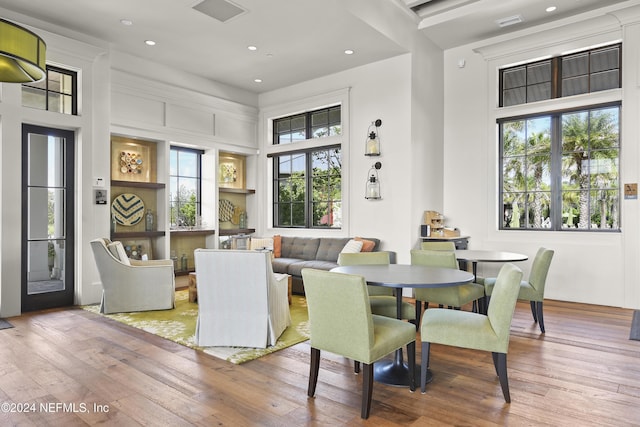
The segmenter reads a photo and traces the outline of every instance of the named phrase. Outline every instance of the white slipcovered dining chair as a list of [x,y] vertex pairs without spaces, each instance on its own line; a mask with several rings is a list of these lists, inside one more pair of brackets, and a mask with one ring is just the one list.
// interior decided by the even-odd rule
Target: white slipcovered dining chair
[[175,281],[172,260],[152,260],[144,261],[129,259],[121,242],[117,241],[112,242],[108,239],[101,238],[90,241],[103,289],[101,301],[100,312],[106,314],[124,312],[130,312],[171,309],[175,307]]
[[198,301],[198,316],[195,335],[197,346],[230,346],[263,348],[276,343],[278,338],[291,323],[288,300],[288,276],[284,274],[274,274],[271,265],[271,252],[266,251],[206,249],[196,249],[194,253],[197,283]]

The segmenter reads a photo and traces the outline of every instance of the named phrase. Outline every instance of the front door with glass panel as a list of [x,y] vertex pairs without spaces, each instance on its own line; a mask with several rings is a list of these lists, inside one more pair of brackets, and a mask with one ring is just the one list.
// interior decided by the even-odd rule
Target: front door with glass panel
[[74,195],[74,132],[28,125],[23,125],[22,140],[22,311],[28,311],[73,305],[74,299],[73,235]]

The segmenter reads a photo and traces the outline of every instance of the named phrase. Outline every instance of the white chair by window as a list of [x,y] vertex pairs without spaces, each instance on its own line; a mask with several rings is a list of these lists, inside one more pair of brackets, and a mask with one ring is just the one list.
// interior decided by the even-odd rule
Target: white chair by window
[[263,348],[275,344],[278,338],[291,323],[288,300],[288,276],[284,274],[274,274],[271,265],[271,253],[267,251],[199,249],[194,252],[196,271],[199,311],[196,329],[196,341],[199,346],[233,346]]
[[90,242],[102,284],[103,290],[100,312],[106,314],[112,313],[172,309],[175,303],[175,284],[172,260],[152,260],[146,261],[130,260],[127,256],[122,243],[118,241],[112,242],[108,239],[99,238]]

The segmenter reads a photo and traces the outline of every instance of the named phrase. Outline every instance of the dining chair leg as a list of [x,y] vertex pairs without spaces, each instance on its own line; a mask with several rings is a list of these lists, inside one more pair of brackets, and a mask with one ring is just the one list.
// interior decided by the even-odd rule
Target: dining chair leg
[[362,399],[361,418],[366,419],[369,417],[370,410],[372,398],[373,380],[374,377],[373,372],[373,364],[362,364],[364,365],[363,369],[364,371],[362,391]]
[[510,397],[508,381],[507,372],[507,353],[499,353],[493,352],[494,365],[499,378],[504,397],[506,402],[510,404]]
[[410,386],[410,392],[414,392],[416,388],[415,368],[416,364],[416,341],[407,344],[408,364],[409,368]]
[[315,348],[311,348],[310,367],[309,381],[308,388],[308,396],[312,398],[315,394],[319,370],[320,356],[320,350]]
[[538,322],[540,329],[542,333],[545,333],[544,321],[543,312],[543,303],[542,301],[538,301],[537,303],[536,301],[536,310]]
[[531,311],[533,316],[534,322],[536,322],[537,324],[538,320],[536,310],[536,302],[534,301],[530,301],[530,303]]
[[[418,300],[415,300],[415,319],[416,325],[420,325],[420,319],[422,315],[422,301]],[[428,301],[424,304],[428,307]]]
[[420,375],[421,393],[424,394],[426,393],[426,386],[427,370],[429,365],[430,349],[430,342],[422,342],[422,349],[421,368]]

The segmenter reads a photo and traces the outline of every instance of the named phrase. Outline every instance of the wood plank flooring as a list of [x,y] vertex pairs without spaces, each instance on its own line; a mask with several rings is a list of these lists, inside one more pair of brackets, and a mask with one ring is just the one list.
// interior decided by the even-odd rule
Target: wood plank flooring
[[431,367],[435,377],[425,394],[375,383],[370,419],[360,420],[361,376],[354,375],[351,361],[324,352],[315,399],[306,397],[310,348],[306,342],[242,365],[234,365],[77,308],[30,313],[8,320],[16,327],[0,331],[0,404],[0,425],[41,426],[81,426],[85,425],[146,426],[261,426],[348,425],[405,426],[445,425],[468,426],[640,426],[640,341],[628,340],[633,310],[551,301],[545,301],[545,335],[539,333],[527,303],[518,303],[512,326],[508,366],[512,403],[505,404],[489,353],[432,345]]

